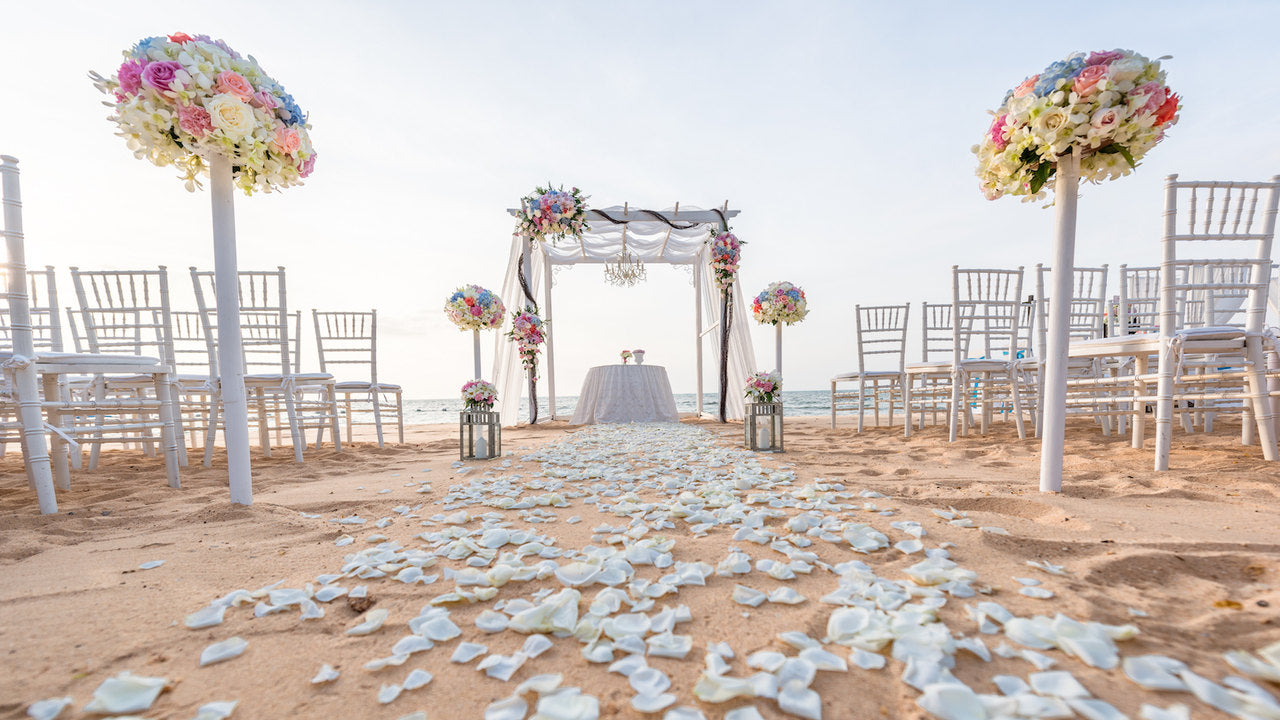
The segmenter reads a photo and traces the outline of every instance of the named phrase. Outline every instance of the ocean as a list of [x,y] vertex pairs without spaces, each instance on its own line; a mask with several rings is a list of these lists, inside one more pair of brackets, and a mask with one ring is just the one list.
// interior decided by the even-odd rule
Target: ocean
[[[405,424],[456,424],[463,403],[460,398],[444,399],[408,399],[404,400]],[[828,415],[830,411],[830,391],[783,391],[782,396],[786,416],[817,416]],[[566,420],[571,417],[576,406],[577,396],[557,396],[557,416]],[[677,410],[682,414],[696,412],[696,393],[674,394]],[[715,412],[718,408],[718,396],[712,393],[704,394],[704,411]],[[549,417],[547,400],[546,396],[539,398],[539,419]],[[528,400],[524,397],[521,404],[520,418],[522,422],[528,418]]]

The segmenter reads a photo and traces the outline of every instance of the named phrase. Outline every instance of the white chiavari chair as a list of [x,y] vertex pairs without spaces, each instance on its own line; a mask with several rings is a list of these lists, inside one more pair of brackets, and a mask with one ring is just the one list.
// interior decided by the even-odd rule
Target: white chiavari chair
[[[331,431],[335,449],[342,450],[334,377],[327,373],[300,373],[295,359],[297,343],[290,340],[291,325],[300,322],[300,316],[288,311],[284,267],[279,267],[274,271],[240,271],[238,276],[246,393],[251,403],[256,403],[256,419],[260,444],[265,455],[271,456],[271,434],[288,430],[296,461],[302,462],[307,429],[317,429],[317,448],[325,428]],[[192,266],[190,270],[199,310],[204,322],[204,332],[216,343],[216,311],[207,300],[217,296],[213,271],[200,271]]]
[[[1235,408],[1243,412],[1242,442],[1249,445],[1256,430],[1265,460],[1280,458],[1266,380],[1264,319],[1280,185],[1280,176],[1269,182],[1178,182],[1176,174],[1167,178],[1157,332],[1072,344],[1072,357],[1122,356],[1135,358],[1133,447],[1142,447],[1144,421],[1139,408],[1154,403],[1156,420],[1155,470],[1168,470],[1174,413],[1181,413],[1184,427],[1190,427],[1189,415],[1209,403],[1215,414]],[[1219,324],[1230,301],[1244,295],[1243,322]],[[1188,245],[1220,257],[1188,259],[1180,247]],[[1150,357],[1157,357],[1157,373],[1148,373]],[[1157,382],[1155,395],[1149,393],[1149,383]],[[1237,258],[1221,257],[1233,252]]]
[[[337,381],[335,388],[344,412],[347,442],[352,442],[353,425],[373,425],[376,429],[379,448],[384,447],[383,421],[394,421],[398,431],[398,443],[404,443],[402,386],[379,381],[377,366],[377,323],[376,310],[365,312],[323,312],[313,309],[317,353],[321,372],[333,373],[341,368],[335,366],[354,366],[358,370],[363,368],[369,379]],[[358,419],[357,414],[372,413],[372,422]]]
[[[883,306],[855,306],[855,326],[858,356],[858,368],[856,372],[837,375],[831,379],[831,426],[835,428],[837,412],[841,410],[858,411],[857,432],[863,432],[865,411],[871,410],[876,427],[880,425],[880,409],[882,404],[888,408],[888,425],[892,426],[895,409],[903,407],[904,370],[910,305],[906,304]],[[838,383],[857,382],[857,389],[839,390]],[[879,364],[889,366],[879,369],[870,368],[873,360],[885,360]]]
[[921,302],[921,362],[904,363],[903,403],[904,407],[904,437],[910,437],[914,413],[918,419],[918,427],[923,429],[927,415],[935,425],[941,412],[945,411],[950,401],[951,390],[953,346],[955,339],[953,324],[953,303],[935,303]]
[[951,368],[955,376],[949,413],[951,442],[968,432],[970,413],[961,409],[977,405],[980,409],[980,432],[986,434],[995,408],[1000,405],[1013,415],[1019,438],[1026,438],[1022,389],[1018,367],[1024,350],[1019,344],[1023,336],[1020,326],[1023,314],[1022,292],[1024,272],[1021,266],[1015,270],[981,269],[962,269],[953,265],[953,317],[962,320],[953,324],[953,357]]

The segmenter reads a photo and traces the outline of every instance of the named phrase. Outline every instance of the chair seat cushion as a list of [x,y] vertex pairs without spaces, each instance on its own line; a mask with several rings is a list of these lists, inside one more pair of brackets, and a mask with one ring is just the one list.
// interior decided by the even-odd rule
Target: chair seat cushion
[[[371,383],[366,381],[345,381],[336,383],[336,389],[341,390],[369,390],[371,387]],[[388,391],[401,391],[401,386],[395,384],[384,383],[378,383],[379,390]]]
[[899,371],[887,370],[881,371],[868,371],[860,373],[855,371],[853,372],[842,373],[832,377],[832,381],[855,381],[861,378],[873,379],[874,378],[896,378],[902,375]]
[[[1112,355],[1131,355],[1154,354],[1160,352],[1160,335],[1153,333],[1071,341],[1068,354],[1072,357],[1094,357]],[[1241,342],[1246,335],[1243,329],[1226,326],[1209,326],[1198,328],[1189,328],[1178,331],[1175,335],[1185,343],[1207,344],[1220,343],[1228,343],[1222,349],[1231,349],[1230,344]],[[1212,350],[1211,348],[1193,346],[1187,349],[1194,351]]]
[[904,366],[907,373],[932,372],[941,372],[950,370],[952,364],[950,360],[944,361],[936,361],[908,363]]
[[319,382],[328,381],[333,379],[333,375],[326,373],[299,373],[286,375],[278,374],[258,374],[246,375],[244,378],[246,383],[253,383],[257,384],[270,383],[278,384],[283,382],[286,377],[290,378],[295,382]]
[[157,358],[141,356],[82,353],[38,353],[36,357],[37,362],[41,364],[79,364],[131,366],[142,365],[159,365],[161,361]]

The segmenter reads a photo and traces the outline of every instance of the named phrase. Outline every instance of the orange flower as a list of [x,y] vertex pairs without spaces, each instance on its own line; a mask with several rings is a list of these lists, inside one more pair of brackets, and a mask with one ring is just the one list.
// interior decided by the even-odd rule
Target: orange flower
[[1180,102],[1180,97],[1175,93],[1169,93],[1165,101],[1156,112],[1155,121],[1157,125],[1162,125],[1168,123],[1178,111]]

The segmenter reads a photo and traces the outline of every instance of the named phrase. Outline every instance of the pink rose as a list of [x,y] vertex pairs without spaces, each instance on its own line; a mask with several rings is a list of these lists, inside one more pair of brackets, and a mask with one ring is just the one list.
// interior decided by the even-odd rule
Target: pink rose
[[247,79],[234,71],[225,71],[216,76],[216,88],[219,93],[225,93],[233,95],[243,101],[247,102],[254,96],[254,89]]
[[1138,87],[1131,93],[1134,95],[1146,95],[1147,99],[1143,107],[1138,110],[1138,112],[1145,113],[1155,113],[1165,101],[1167,97],[1167,88],[1157,82],[1152,81]]
[[1074,81],[1073,88],[1074,92],[1082,97],[1087,97],[1095,91],[1098,83],[1107,77],[1108,69],[1106,65],[1087,65],[1077,76]]
[[268,111],[276,109],[279,105],[275,96],[267,91],[264,90],[254,93],[250,100],[251,105]]
[[1108,65],[1115,61],[1124,57],[1124,53],[1117,51],[1096,51],[1091,53],[1086,62],[1087,65]]
[[1091,118],[1091,126],[1100,131],[1107,131],[1113,128],[1117,123],[1119,118],[1115,108],[1100,108]]
[[997,149],[1004,150],[1008,143],[1004,136],[1004,132],[1008,116],[1005,114],[995,118],[989,130],[990,138]]
[[478,317],[482,315],[482,309],[478,306],[474,306],[469,309],[472,316]]
[[193,105],[178,106],[179,124],[180,128],[198,139],[202,138],[214,130],[209,113],[201,107]]
[[158,91],[166,91],[171,89],[171,85],[175,82],[178,72],[183,71],[182,65],[174,61],[158,61],[148,64],[142,72],[141,79],[144,84]]
[[1039,73],[1026,79],[1018,86],[1014,89],[1013,93],[1014,97],[1021,98],[1032,92],[1036,83],[1039,79]]
[[294,154],[299,149],[301,141],[300,135],[294,127],[282,125],[276,128],[272,143],[272,148],[283,154]]
[[141,89],[142,75],[144,69],[147,63],[142,60],[127,60],[119,68],[117,75],[120,87],[120,91],[127,95],[132,95],[137,93]]

